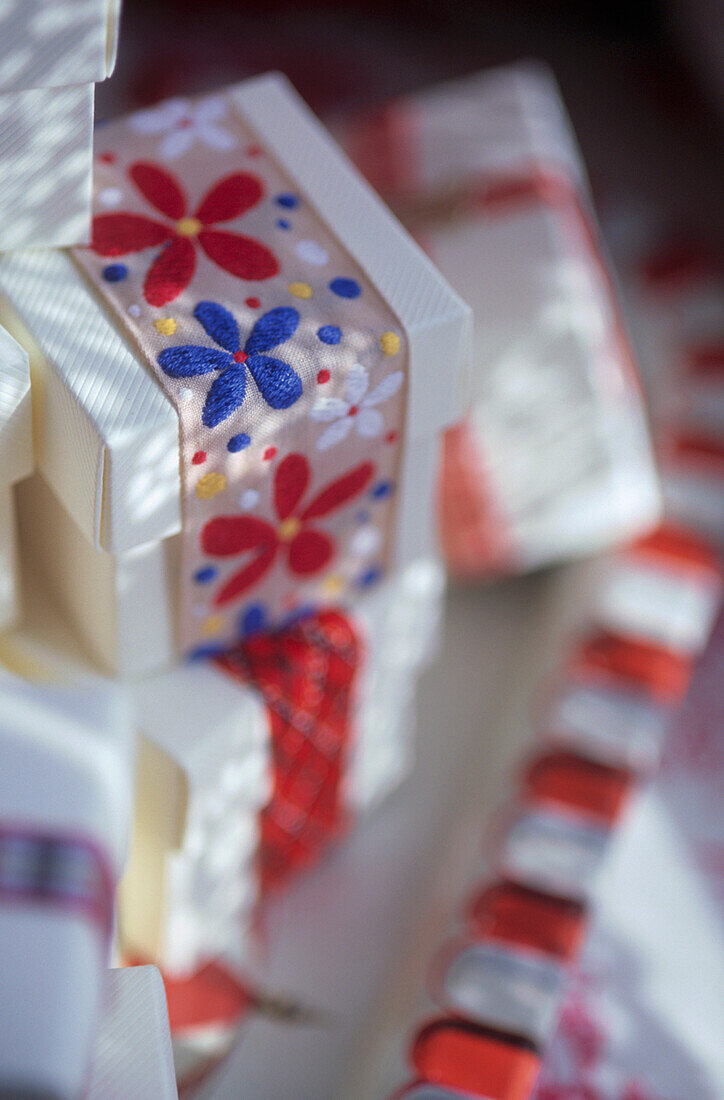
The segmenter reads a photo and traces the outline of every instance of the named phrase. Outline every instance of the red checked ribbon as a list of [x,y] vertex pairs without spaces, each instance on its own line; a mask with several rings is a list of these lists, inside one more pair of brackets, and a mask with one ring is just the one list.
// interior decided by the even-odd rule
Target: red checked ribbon
[[342,798],[342,785],[353,732],[352,716],[359,669],[363,659],[363,643],[352,620],[336,610],[327,610],[303,619],[281,631],[252,637],[214,660],[230,676],[260,692],[270,716],[273,784],[271,800],[261,812],[259,869],[262,897],[284,884],[294,872],[312,863],[344,829],[348,819]]
[[106,939],[111,936],[114,888],[112,876],[101,853],[88,841],[82,838],[46,834],[19,827],[0,826],[0,907],[13,904],[54,909],[75,914],[97,925]]

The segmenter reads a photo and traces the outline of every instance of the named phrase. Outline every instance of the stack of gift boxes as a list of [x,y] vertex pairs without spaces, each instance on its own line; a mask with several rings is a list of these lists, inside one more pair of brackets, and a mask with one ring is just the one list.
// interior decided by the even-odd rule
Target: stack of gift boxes
[[[199,100],[215,126],[169,149],[148,111],[105,127],[96,135],[90,203],[91,86],[71,90],[88,104],[87,135],[77,119],[73,134],[88,153],[81,218],[63,220],[25,176],[28,210],[6,212],[17,233],[1,241],[0,276],[3,370],[3,474],[10,483],[25,478],[7,509],[20,530],[21,570],[15,568],[9,522],[3,582],[23,589],[21,622],[11,628],[11,595],[0,650],[8,675],[2,693],[21,700],[2,717],[7,784],[25,801],[2,808],[8,846],[61,846],[56,882],[15,890],[24,911],[2,931],[8,944],[19,943],[42,895],[59,965],[65,951],[56,928],[65,889],[80,927],[73,974],[47,974],[46,1027],[61,1013],[74,1056],[67,1069],[31,1056],[21,1067],[1,1056],[2,1071],[14,1087],[50,1087],[74,1097],[86,1071],[111,940],[117,960],[159,964],[171,995],[172,1031],[204,997],[209,970],[235,991],[239,1012],[263,974],[262,904],[398,784],[411,765],[415,681],[434,651],[443,585],[432,526],[437,435],[463,414],[470,312],[342,156],[283,79],[268,76]],[[59,3],[54,25],[65,30],[44,70],[57,85],[86,44],[90,55],[107,4],[87,4],[70,14]],[[14,58],[46,43],[50,16],[28,12],[8,40]],[[194,1015],[194,1036],[219,1022],[213,994],[206,1019]],[[56,785],[44,791],[33,777],[43,754]],[[7,985],[8,996],[22,997],[27,974],[21,966]],[[193,1044],[179,1036],[182,1067],[196,1070]],[[53,122],[50,133],[73,162],[74,146]],[[25,136],[34,157],[53,158],[37,137]],[[104,1079],[107,1042],[92,1079]],[[84,1005],[74,1016],[65,1009],[75,997]]]
[[[41,897],[50,958],[58,962],[68,933],[78,965],[46,983],[83,1003],[59,1043],[76,1051],[72,1072],[33,1055],[22,1065],[0,1061],[7,1080],[76,1095],[98,1015],[110,940],[122,961],[160,965],[169,994],[178,1065],[186,1072],[224,1051],[264,978],[260,921],[266,901],[399,783],[411,764],[415,681],[434,650],[442,593],[433,518],[439,435],[447,428],[439,496],[442,541],[452,572],[467,577],[527,568],[609,546],[654,524],[660,504],[638,384],[575,144],[549,75],[530,65],[484,76],[394,107],[342,135],[358,162],[456,286],[457,295],[350,165],[282,77],[263,77],[196,100],[192,141],[183,115],[151,109],[99,129],[91,162],[92,84],[111,70],[116,12],[113,3],[55,3],[10,9],[0,79],[12,140],[0,154],[13,182],[0,199],[0,311],[2,487],[10,518],[2,531],[4,627],[10,625],[16,581],[11,532],[17,517],[23,573],[23,622],[0,638],[8,803],[3,803],[3,882],[29,909],[2,924],[3,943],[31,943]],[[541,882],[568,869],[580,885],[630,787],[628,770],[651,765],[671,700],[624,673],[610,691],[610,668],[650,665],[650,654],[617,642],[632,613],[665,649],[695,647],[719,579],[708,565],[691,580],[691,553],[658,541],[630,552],[606,588],[605,629],[581,648],[556,704],[558,745],[526,774],[527,807],[506,840],[507,864],[528,863],[530,876],[505,873],[544,910],[559,903],[541,892]],[[489,951],[467,946],[444,1004],[492,982],[492,1026],[503,1027],[509,983]],[[617,803],[605,821],[576,823],[551,811],[549,790],[599,787]],[[118,1040],[106,1039],[91,1077],[100,1096],[115,1096],[110,1065]],[[677,696],[689,666],[662,658],[656,672]],[[681,595],[681,617],[659,616],[661,578]],[[475,305],[473,406],[467,418],[469,307]],[[80,931],[55,929],[66,890]],[[569,754],[584,739],[603,746],[590,765]],[[544,1001],[559,979],[546,962],[539,976]],[[582,912],[580,891],[560,905],[572,922]],[[19,968],[6,992],[22,996],[28,973]],[[62,996],[37,1007],[54,1026]],[[25,95],[41,130],[27,131]],[[46,95],[65,120],[38,109]],[[50,784],[39,797],[40,760]]]

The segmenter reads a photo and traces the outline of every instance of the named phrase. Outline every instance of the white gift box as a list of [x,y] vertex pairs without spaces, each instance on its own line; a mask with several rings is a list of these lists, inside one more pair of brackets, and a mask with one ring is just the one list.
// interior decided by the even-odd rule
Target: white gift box
[[0,193],[0,251],[25,248],[62,247],[83,243],[89,239],[92,176],[93,84],[87,83],[63,87],[37,88],[0,94],[0,161],[3,183]]
[[552,894],[585,901],[591,896],[597,875],[602,866],[610,835],[608,831],[582,822],[574,816],[565,813],[529,811],[521,814],[509,830],[499,854],[497,868],[501,876]]
[[92,1100],[178,1100],[165,991],[159,970],[152,966],[138,966],[109,970],[106,980],[106,1002],[94,1048],[90,1077],[85,1097]]
[[30,474],[33,464],[29,362],[24,350],[0,325],[0,630],[13,623],[18,611],[16,561],[15,509],[12,488],[15,483]]
[[0,8],[0,94],[37,88],[63,87],[73,84],[101,82],[110,75],[115,63],[121,2],[116,0],[6,0]]
[[110,685],[69,689],[25,683],[3,672],[0,676],[0,830],[2,834],[0,932],[4,964],[0,995],[3,1026],[0,1038],[0,1090],[10,1095],[47,1095],[72,1100],[80,1095],[87,1077],[89,1057],[100,1010],[112,928],[113,889],[125,856],[132,795],[132,749],[128,716]]
[[444,945],[432,965],[431,992],[439,1008],[449,1014],[530,1039],[539,1047],[552,1035],[563,988],[564,975],[559,963],[536,953],[517,950],[495,942],[459,940]]
[[[37,386],[36,441],[38,467],[78,530],[70,531],[59,513],[41,517],[34,505],[26,510],[38,520],[37,531],[29,521],[25,533],[29,554],[36,554],[64,608],[105,668],[134,676],[172,665],[178,655],[173,589],[175,577],[173,536],[182,529],[179,469],[179,417],[164,393],[98,302],[71,257],[58,253],[23,253],[0,258],[0,291],[14,315],[15,332],[33,350],[32,365]],[[434,435],[461,414],[465,399],[465,355],[469,312],[348,165],[280,77],[259,78],[231,90],[235,107],[311,203],[323,208],[326,225],[362,267],[401,322],[409,343],[408,391],[391,570],[430,552],[433,546],[432,503],[435,462]],[[99,598],[91,601],[72,583],[67,557],[82,557],[83,569]],[[54,564],[44,551],[50,525],[60,551]]]
[[[190,974],[206,959],[221,957],[234,967],[248,965],[254,958],[251,948],[252,916],[260,898],[255,860],[259,841],[259,812],[271,793],[269,712],[255,691],[237,683],[216,667],[204,662],[142,680],[132,688],[141,740],[134,849],[120,892],[121,939],[128,956],[152,958],[169,974]],[[389,581],[358,608],[354,618],[364,635],[366,656],[357,690],[352,751],[340,796],[356,817],[374,807],[401,781],[412,763],[414,722],[411,713],[417,677],[433,652],[441,608],[442,576],[438,564],[420,560]]]
[[[442,486],[443,545],[452,571],[462,575],[523,570],[602,549],[651,526],[660,513],[660,501],[641,396],[606,257],[599,239],[582,162],[555,83],[545,67],[523,64],[470,77],[396,102],[383,110],[360,147],[360,125],[352,122],[344,139],[360,167],[382,191],[452,284],[474,308],[473,401],[469,422],[448,436]],[[397,173],[384,167],[385,150]]]
[[618,554],[605,571],[593,612],[596,621],[606,629],[691,656],[698,654],[707,644],[720,604],[722,591],[722,572],[715,555],[698,540],[685,534],[675,537],[677,545],[670,554],[656,542],[656,535]]
[[658,762],[671,716],[670,708],[657,704],[646,692],[593,682],[589,684],[575,681],[561,683],[544,705],[537,721],[538,730],[546,742],[572,749],[585,757],[616,766],[630,767],[637,772],[650,772]]

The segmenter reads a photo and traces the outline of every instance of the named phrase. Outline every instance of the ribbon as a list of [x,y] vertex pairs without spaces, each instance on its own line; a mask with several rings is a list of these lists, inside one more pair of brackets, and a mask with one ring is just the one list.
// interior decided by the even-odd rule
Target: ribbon
[[357,677],[363,658],[363,643],[350,618],[329,609],[278,632],[254,637],[215,659],[218,667],[236,680],[258,691],[267,705],[270,719],[273,779],[271,800],[261,812],[258,863],[262,898],[283,885],[295,871],[314,863],[346,826],[348,818],[341,794],[345,767],[351,745]]
[[[181,109],[176,100],[104,127],[97,136],[92,247],[72,253],[180,414],[183,533],[180,560],[179,626],[181,649],[198,656],[223,651],[263,623],[268,628],[282,625],[300,608],[336,602],[380,581],[390,561],[407,387],[407,345],[398,321],[354,259],[344,251],[318,213],[267,153],[238,111],[232,94],[198,98]],[[133,506],[152,507],[153,486]]]
[[81,838],[50,834],[9,826],[0,826],[0,902],[52,908],[75,914],[97,925],[106,940],[111,937],[114,889],[112,876],[102,855],[92,843]]

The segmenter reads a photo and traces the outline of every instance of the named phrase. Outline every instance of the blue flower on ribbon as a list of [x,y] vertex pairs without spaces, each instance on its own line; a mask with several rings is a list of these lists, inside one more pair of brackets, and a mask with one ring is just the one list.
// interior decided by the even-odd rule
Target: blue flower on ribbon
[[170,378],[182,379],[217,371],[219,375],[210,387],[202,413],[203,425],[214,429],[242,405],[245,397],[248,370],[267,404],[273,409],[284,410],[294,404],[302,394],[302,382],[295,370],[286,362],[263,353],[281,344],[294,334],[299,323],[299,313],[292,307],[276,307],[257,319],[242,350],[239,327],[233,315],[218,303],[202,300],[192,313],[208,335],[221,350],[210,346],[188,345],[166,348],[158,356],[159,365]]

